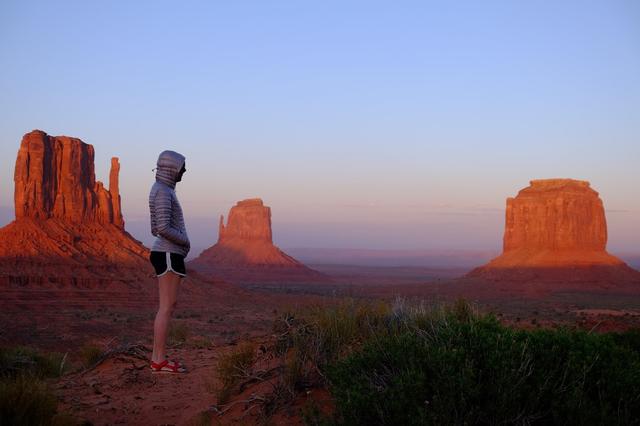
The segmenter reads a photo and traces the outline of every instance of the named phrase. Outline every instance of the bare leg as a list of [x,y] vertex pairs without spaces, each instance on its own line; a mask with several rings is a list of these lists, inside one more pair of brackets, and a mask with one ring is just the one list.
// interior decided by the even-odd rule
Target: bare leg
[[156,315],[154,323],[154,343],[153,348],[152,361],[158,363],[164,361],[166,353],[165,349],[168,331],[169,322],[176,305],[177,297],[177,289],[182,277],[170,271],[158,278],[159,286],[159,308]]

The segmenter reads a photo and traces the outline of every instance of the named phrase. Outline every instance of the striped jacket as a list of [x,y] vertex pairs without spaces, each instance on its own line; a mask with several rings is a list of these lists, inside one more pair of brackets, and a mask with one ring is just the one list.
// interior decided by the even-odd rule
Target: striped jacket
[[182,210],[175,192],[175,188],[177,177],[185,162],[184,156],[173,151],[163,151],[158,158],[156,176],[156,180],[151,189],[149,196],[149,202],[151,229],[151,233],[157,237],[152,247],[152,251],[169,252],[180,254],[186,257],[190,249],[190,242],[186,229]]

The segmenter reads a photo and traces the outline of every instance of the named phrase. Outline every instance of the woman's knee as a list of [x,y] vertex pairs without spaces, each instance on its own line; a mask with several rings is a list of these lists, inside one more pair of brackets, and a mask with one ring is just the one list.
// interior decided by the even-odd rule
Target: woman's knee
[[175,301],[173,304],[171,304],[164,306],[160,306],[158,310],[158,314],[163,316],[170,317],[171,317],[176,308],[177,304]]

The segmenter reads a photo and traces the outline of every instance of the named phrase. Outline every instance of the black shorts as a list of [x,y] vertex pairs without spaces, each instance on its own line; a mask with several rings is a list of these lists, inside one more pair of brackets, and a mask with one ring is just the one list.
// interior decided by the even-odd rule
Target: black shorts
[[165,252],[151,251],[150,256],[150,260],[155,270],[157,276],[159,277],[171,271],[183,277],[186,277],[186,269],[184,261],[184,256],[175,253]]

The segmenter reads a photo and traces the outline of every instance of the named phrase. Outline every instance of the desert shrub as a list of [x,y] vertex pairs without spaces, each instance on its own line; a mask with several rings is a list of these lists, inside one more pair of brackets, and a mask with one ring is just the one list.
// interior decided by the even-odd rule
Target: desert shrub
[[640,354],[640,327],[635,329],[631,329],[624,332],[618,333],[611,333],[611,337],[612,337],[615,343],[628,348]]
[[[276,353],[283,357],[282,384],[292,396],[309,387],[329,384],[338,409],[335,421],[348,424],[542,424],[554,423],[610,424],[640,424],[640,331],[601,335],[564,329],[524,331],[502,326],[494,316],[480,314],[475,306],[462,299],[450,305],[413,304],[398,298],[391,305],[349,300],[335,304],[282,315],[275,321]],[[310,408],[303,414],[309,425],[328,420]]]
[[301,409],[301,416],[303,421],[305,425],[312,426],[330,426],[336,423],[332,421],[331,417],[324,413],[322,411],[316,401],[312,399],[307,399]]
[[54,424],[58,425],[73,424],[73,419],[69,416],[62,414],[56,414],[57,398],[51,393],[43,379],[58,377],[65,373],[69,366],[64,355],[56,352],[46,353],[27,347],[20,346],[18,347],[0,348],[0,425],[37,424]]
[[338,409],[338,420],[346,424],[568,424],[637,424],[640,417],[640,354],[632,347],[636,342],[635,333],[622,336],[598,335],[564,329],[525,331],[503,327],[493,316],[480,316],[458,301],[453,307],[438,310],[430,314],[419,312],[404,317],[401,326],[371,337],[362,348],[324,368]]
[[188,325],[184,322],[172,322],[169,329],[168,334],[168,342],[169,346],[175,346],[183,344],[187,341],[191,333]]
[[221,356],[216,366],[215,371],[219,384],[215,391],[218,400],[218,404],[223,404],[227,402],[235,386],[242,380],[250,376],[255,361],[256,351],[253,344],[247,342],[240,345],[230,352]]
[[14,376],[20,373],[28,373],[38,377],[58,377],[65,373],[69,367],[67,360],[66,355],[56,352],[43,353],[31,348],[20,346],[14,347],[0,348],[0,376]]
[[88,368],[94,366],[98,362],[102,356],[104,352],[102,348],[93,344],[85,344],[80,350],[80,357],[82,361],[83,367]]
[[327,308],[313,310],[308,315],[308,320],[313,326],[319,340],[320,352],[320,362],[329,361],[341,355],[353,345],[368,338],[383,322],[388,312],[388,308],[382,303],[373,305],[366,303],[351,301],[347,301]]
[[30,374],[18,374],[17,376],[0,380],[0,425],[39,424],[49,424],[56,413],[57,400],[49,391],[44,382],[35,376]]
[[290,393],[294,394],[297,389],[300,388],[304,380],[305,371],[304,373],[305,364],[303,366],[304,357],[298,354],[298,348],[293,348],[285,359],[283,373],[283,378],[285,387]]
[[444,309],[447,314],[453,317],[457,320],[463,322],[467,322],[473,320],[478,314],[477,310],[464,298],[459,298],[450,306],[445,305]]
[[352,300],[346,300],[339,303],[326,306],[307,307],[304,311],[296,313],[285,313],[276,319],[273,330],[277,338],[275,346],[275,353],[282,357],[283,368],[282,383],[279,384],[283,395],[288,395],[291,400],[299,391],[323,384],[325,380],[321,372],[321,367],[335,360],[345,356],[367,339],[387,326],[385,322],[390,310],[386,303],[368,303]]
[[389,313],[389,307],[383,303],[368,303],[349,300],[333,305],[314,307],[305,310],[297,315],[287,313],[280,317],[274,325],[274,331],[279,337],[276,347],[280,355],[293,348],[299,356],[309,360],[318,365],[323,365],[348,353],[352,348],[386,327],[386,319]]

